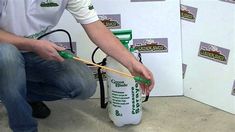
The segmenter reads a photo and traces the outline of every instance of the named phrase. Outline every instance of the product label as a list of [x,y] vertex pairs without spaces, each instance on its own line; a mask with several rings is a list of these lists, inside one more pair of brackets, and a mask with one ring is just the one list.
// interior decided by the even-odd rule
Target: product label
[[234,95],[235,97],[235,82],[234,80],[232,91],[232,95]]
[[138,87],[138,83],[136,83],[134,88],[133,86],[132,89],[132,114],[138,114],[139,113],[141,109],[140,106],[142,102],[141,101],[140,88]]
[[113,118],[112,120],[118,121],[123,120],[127,120],[128,122],[134,119],[126,119],[126,117],[135,116],[140,116],[139,113],[140,115],[142,111],[141,98],[141,90],[139,87],[138,83],[131,79],[123,79],[120,77],[110,77],[108,73],[108,92],[109,108],[108,106],[109,111],[109,115]]
[[220,47],[210,44],[202,42],[201,42],[199,50],[198,56],[208,59],[224,64],[227,64],[230,50]]
[[181,19],[186,20],[191,22],[195,22],[196,21],[197,9],[197,8],[192,7],[184,5],[181,4],[181,8],[180,11],[181,15]]
[[131,97],[127,97],[129,96],[123,92],[116,91],[112,90],[112,99],[114,106],[116,103],[116,107],[122,107],[119,105],[128,105],[129,104],[126,100],[130,98]]
[[[67,50],[71,51],[71,46],[69,42],[53,42],[57,45],[63,47]],[[72,42],[72,46],[73,52],[77,53],[75,52],[77,52],[76,47],[76,42]]]
[[[112,86],[113,88],[111,92],[112,102],[114,107],[119,107],[119,108],[125,105],[129,105],[130,103],[127,101],[131,98],[128,96],[129,95],[120,89],[125,88],[129,87],[128,86],[128,84],[124,81],[123,80],[119,80],[111,79]],[[122,114],[118,111],[119,114],[118,115],[116,110],[115,114],[116,113],[115,115],[121,116]]]
[[187,69],[187,65],[186,64],[182,64],[183,77],[184,80],[186,69]]
[[119,14],[106,14],[108,15],[104,14],[102,15],[98,15],[98,16],[100,20],[107,28],[112,29],[120,29],[121,27],[121,15]]
[[133,48],[137,49],[140,53],[159,53],[168,52],[168,39],[166,38],[145,38],[143,39],[133,39]]
[[117,81],[113,79],[112,78],[111,83],[112,83],[116,86],[114,87],[127,87],[129,85],[127,84],[123,81]]

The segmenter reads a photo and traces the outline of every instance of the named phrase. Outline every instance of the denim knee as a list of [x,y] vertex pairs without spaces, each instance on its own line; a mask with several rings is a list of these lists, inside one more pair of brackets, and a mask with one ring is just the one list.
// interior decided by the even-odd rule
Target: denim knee
[[89,81],[85,82],[87,84],[84,85],[83,92],[84,93],[82,97],[81,95],[82,98],[80,99],[86,99],[94,95],[96,91],[97,85],[97,83],[95,79],[92,79],[94,80],[87,82]]
[[[19,65],[21,66],[25,64],[23,63],[22,63],[24,59],[21,53],[14,45],[10,44],[6,44],[0,43],[0,66],[1,70],[3,68],[7,68],[7,69],[11,68],[11,67],[16,65],[19,66]],[[10,67],[8,66],[12,66]]]
[[78,83],[79,82],[75,83],[74,84],[74,85],[70,93],[71,98],[76,98],[84,100],[89,98],[89,97],[93,96],[96,91],[97,83],[95,79],[86,79],[88,78],[85,79]]
[[17,90],[15,89],[25,85],[25,74],[23,57],[18,49],[14,46],[10,44],[1,44],[0,42],[0,70],[1,68],[0,77],[0,98],[6,98],[12,96],[10,95],[15,96],[16,92],[17,91],[22,92],[26,92],[23,90]]

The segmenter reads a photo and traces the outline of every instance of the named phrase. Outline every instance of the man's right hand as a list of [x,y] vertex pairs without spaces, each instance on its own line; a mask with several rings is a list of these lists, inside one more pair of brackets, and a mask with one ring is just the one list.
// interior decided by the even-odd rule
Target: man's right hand
[[36,53],[37,54],[42,58],[48,60],[53,60],[61,62],[65,60],[59,55],[57,51],[61,51],[66,49],[64,48],[59,46],[49,41],[45,40],[34,40],[32,46],[32,52]]

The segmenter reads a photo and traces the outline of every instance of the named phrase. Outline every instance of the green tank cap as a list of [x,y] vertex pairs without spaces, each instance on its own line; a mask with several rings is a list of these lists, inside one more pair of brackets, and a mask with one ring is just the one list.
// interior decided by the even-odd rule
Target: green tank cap
[[132,30],[113,30],[112,33],[118,38],[120,39],[118,40],[125,40],[130,41],[132,38]]
[[147,79],[141,78],[143,77],[136,76],[135,75],[134,80],[140,84],[144,84],[149,85],[151,84],[151,81]]
[[128,45],[130,40],[132,39],[132,30],[113,30],[112,32],[120,41],[124,46],[125,47],[129,50],[129,45]]
[[120,40],[120,41],[126,49],[129,49],[129,44],[128,46],[129,42],[130,41],[124,41]]
[[70,53],[63,51],[58,51],[58,54],[62,57],[66,59],[73,59],[74,55]]

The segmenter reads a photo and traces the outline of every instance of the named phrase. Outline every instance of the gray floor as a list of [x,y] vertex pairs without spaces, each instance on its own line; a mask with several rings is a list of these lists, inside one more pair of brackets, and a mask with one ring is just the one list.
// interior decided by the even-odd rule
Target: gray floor
[[[39,132],[117,132],[121,131],[130,132],[235,132],[235,115],[224,112],[217,109],[198,102],[185,97],[156,97],[150,98],[149,102],[143,104],[143,115],[142,122],[138,125],[131,125],[120,128],[115,127],[110,120],[107,114],[107,110],[100,109],[99,100],[97,99],[91,99],[84,101],[71,101],[66,100],[53,102],[47,102],[48,106],[51,108],[52,112],[51,116],[48,118],[43,120],[39,120]],[[10,132],[8,126],[6,112],[0,103],[0,132]]]

